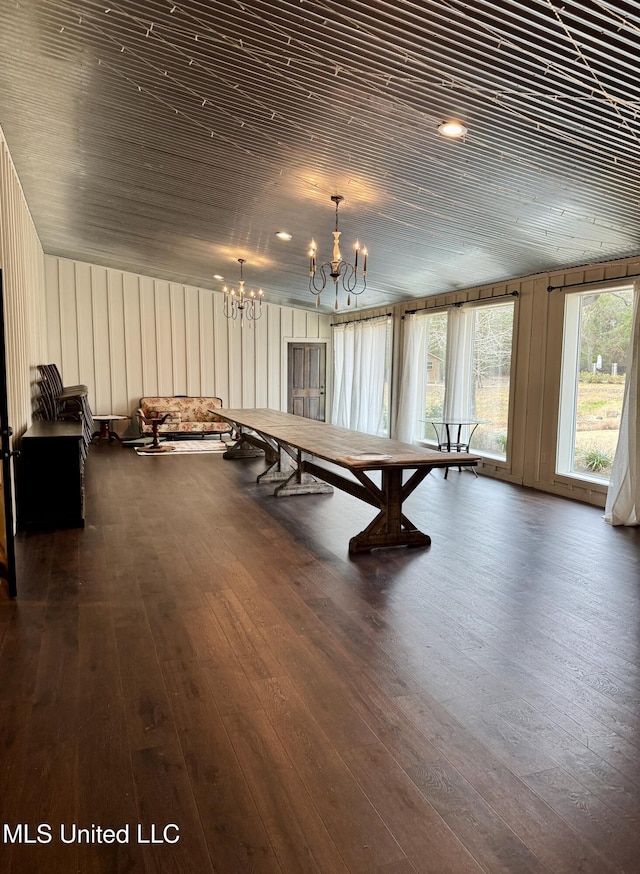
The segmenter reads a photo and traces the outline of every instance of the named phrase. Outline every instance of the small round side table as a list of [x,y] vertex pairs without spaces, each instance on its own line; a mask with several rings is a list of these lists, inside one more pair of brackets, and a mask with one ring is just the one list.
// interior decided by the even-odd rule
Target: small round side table
[[113,414],[104,414],[102,415],[94,415],[93,420],[98,423],[100,427],[98,431],[94,432],[92,436],[92,442],[97,442],[98,444],[104,440],[110,442],[117,441],[122,442],[120,435],[112,429],[112,423],[115,422],[130,419],[130,416],[125,416]]

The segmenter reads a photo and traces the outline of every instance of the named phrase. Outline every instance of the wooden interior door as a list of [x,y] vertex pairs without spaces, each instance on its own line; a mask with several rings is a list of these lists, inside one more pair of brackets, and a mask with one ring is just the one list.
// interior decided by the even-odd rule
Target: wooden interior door
[[288,403],[287,412],[316,420],[325,421],[326,351],[326,343],[315,343],[297,342],[288,344]]
[[14,534],[13,486],[13,452],[11,448],[11,428],[8,421],[4,311],[4,296],[2,282],[2,273],[0,269],[0,452],[1,456],[0,473],[0,583],[12,598],[17,594]]

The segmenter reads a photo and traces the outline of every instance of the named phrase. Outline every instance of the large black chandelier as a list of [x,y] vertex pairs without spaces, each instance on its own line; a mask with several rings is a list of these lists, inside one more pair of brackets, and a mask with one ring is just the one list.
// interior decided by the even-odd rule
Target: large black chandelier
[[252,290],[247,293],[244,288],[245,282],[243,275],[243,265],[247,259],[237,258],[240,265],[240,277],[238,290],[224,286],[222,290],[224,294],[224,315],[228,318],[235,320],[239,317],[241,326],[243,326],[245,316],[248,321],[256,321],[262,316],[262,302],[264,293],[261,287],[256,293]]
[[[351,295],[355,296],[357,306],[357,298],[366,288],[367,259],[368,253],[366,248],[361,249],[360,243],[356,240],[355,247],[355,258],[353,264],[343,259],[340,251],[339,242],[340,237],[338,212],[340,204],[344,199],[341,195],[334,195],[330,198],[335,204],[335,229],[332,233],[334,239],[332,260],[317,265],[316,259],[317,245],[313,238],[310,244],[309,255],[310,260],[309,269],[309,291],[316,296],[316,306],[319,305],[321,292],[325,289],[329,278],[333,281],[336,296],[334,308],[338,310],[338,292],[341,287],[347,294],[347,306],[351,305]],[[362,250],[362,261],[359,274],[359,254]]]

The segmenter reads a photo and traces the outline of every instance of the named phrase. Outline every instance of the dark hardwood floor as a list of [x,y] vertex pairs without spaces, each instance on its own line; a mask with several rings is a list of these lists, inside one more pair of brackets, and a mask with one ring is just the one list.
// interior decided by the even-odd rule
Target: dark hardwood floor
[[[218,456],[137,457],[132,450],[106,445],[91,448],[87,469],[87,528],[19,534],[19,599],[0,603],[1,872],[37,872],[195,872],[442,874],[481,872],[592,874],[640,871],[640,531],[610,528],[598,509],[459,472],[431,474],[410,500],[406,514],[434,539],[430,550],[391,549],[349,559],[347,541],[373,517],[373,510],[342,493],[277,499],[255,480],[261,460],[227,461]],[[121,829],[113,843],[98,842],[99,829]],[[51,826],[51,843],[37,842],[37,825]],[[76,826],[95,842],[68,842]]]

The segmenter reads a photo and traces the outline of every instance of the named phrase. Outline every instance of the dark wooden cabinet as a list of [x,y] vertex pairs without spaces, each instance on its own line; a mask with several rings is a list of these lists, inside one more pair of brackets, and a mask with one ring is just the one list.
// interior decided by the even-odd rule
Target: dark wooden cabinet
[[42,421],[36,423],[22,435],[18,488],[18,515],[20,527],[39,525],[55,527],[84,527],[84,461],[86,445],[82,423],[77,421]]

